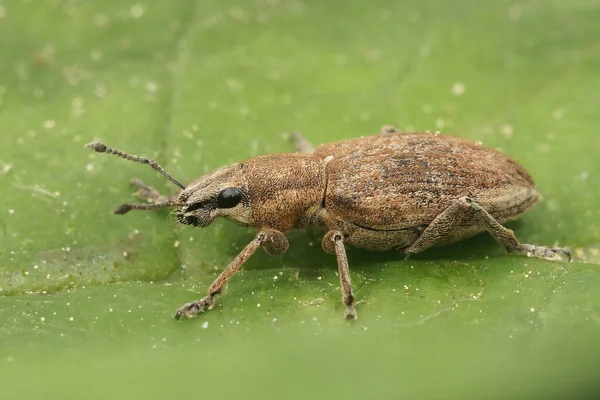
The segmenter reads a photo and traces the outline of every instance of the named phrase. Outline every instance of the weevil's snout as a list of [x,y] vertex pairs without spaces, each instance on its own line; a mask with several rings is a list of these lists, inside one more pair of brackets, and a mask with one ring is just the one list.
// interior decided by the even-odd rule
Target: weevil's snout
[[212,209],[206,205],[201,203],[200,204],[196,203],[196,204],[187,205],[180,207],[176,213],[176,217],[179,222],[185,225],[192,225],[195,227],[206,227],[211,224],[215,217],[214,213]]
[[178,208],[175,215],[180,223],[197,227],[206,227],[219,217],[224,217],[243,225],[248,225],[251,221],[251,211],[249,201],[249,196],[244,177],[240,164],[224,167],[197,180],[186,187],[177,197]]
[[185,225],[192,225],[196,227],[200,226],[199,225],[199,221],[197,217],[196,216],[187,214],[187,215],[182,212],[176,212],[176,217],[178,221],[179,222]]

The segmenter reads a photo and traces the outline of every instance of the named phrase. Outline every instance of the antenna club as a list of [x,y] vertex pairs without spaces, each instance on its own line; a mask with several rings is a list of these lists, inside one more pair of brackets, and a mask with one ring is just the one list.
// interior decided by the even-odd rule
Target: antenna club
[[[165,178],[179,187],[183,190],[187,188],[178,181],[172,177],[161,167],[159,163],[154,160],[151,160],[144,157],[140,157],[123,152],[119,150],[108,147],[100,142],[92,142],[86,145],[86,147],[90,148],[97,152],[104,153],[112,154],[125,159],[136,162],[144,164],[148,164],[155,170],[165,177]],[[123,214],[130,210],[129,208],[125,211],[121,207],[117,210],[123,211],[118,214]]]
[[128,213],[131,209],[132,211],[132,206],[127,204],[123,204],[116,208],[113,213],[115,214],[122,215]]
[[97,152],[103,153],[107,151],[107,146],[100,142],[92,142],[88,144],[86,144],[86,147],[90,148]]

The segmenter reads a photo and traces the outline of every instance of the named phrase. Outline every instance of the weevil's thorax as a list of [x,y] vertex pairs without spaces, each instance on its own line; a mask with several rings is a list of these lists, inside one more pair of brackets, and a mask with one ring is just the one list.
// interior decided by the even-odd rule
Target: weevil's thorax
[[242,225],[248,225],[252,224],[248,190],[241,163],[221,168],[209,174],[205,175],[188,185],[178,196],[178,201],[187,204],[177,210],[177,218],[181,223],[201,227],[206,227],[216,218],[222,216]]
[[294,228],[302,228],[310,225],[310,218],[321,205],[325,191],[325,179],[323,162],[317,157],[307,154],[271,154],[252,158],[241,163],[221,168],[196,180],[178,195],[178,201],[187,204],[177,209],[177,219],[183,224],[206,227],[216,218],[221,216],[241,225],[277,229],[283,232],[287,232]]
[[317,209],[321,207],[325,191],[326,181],[323,160],[311,154],[290,153],[257,156],[242,163],[248,189],[251,213],[252,225],[259,228],[267,227],[277,229],[283,232],[287,232],[295,228],[304,228],[310,224],[310,219]]

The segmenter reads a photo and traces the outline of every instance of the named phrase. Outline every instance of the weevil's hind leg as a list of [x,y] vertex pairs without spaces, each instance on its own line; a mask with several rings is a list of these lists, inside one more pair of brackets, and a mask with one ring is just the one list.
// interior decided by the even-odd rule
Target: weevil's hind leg
[[398,133],[399,131],[398,129],[391,125],[385,125],[383,126],[382,126],[379,133],[380,135],[384,135]]
[[259,232],[255,237],[232,261],[228,266],[215,280],[208,289],[208,294],[202,299],[185,304],[176,311],[175,318],[179,320],[183,316],[192,317],[206,309],[211,310],[214,306],[215,300],[215,296],[221,292],[223,287],[230,277],[235,274],[247,260],[259,247],[263,246],[268,253],[276,255],[285,252],[290,245],[286,237],[282,232],[270,229],[266,229]]
[[149,203],[158,203],[163,202],[169,200],[169,197],[161,194],[154,188],[145,184],[142,180],[138,179],[134,179],[130,182],[132,186],[139,188],[137,192],[135,193],[137,197]]
[[353,306],[354,300],[354,296],[352,292],[351,278],[349,270],[347,257],[343,241],[343,235],[340,231],[332,230],[327,233],[323,238],[322,242],[322,246],[325,252],[336,255],[342,295],[342,300],[345,306],[345,317],[348,319],[358,319],[355,307]]
[[418,238],[408,247],[402,250],[407,255],[420,252],[437,244],[445,241],[459,225],[466,216],[472,212],[468,203],[462,199],[460,199],[448,207],[435,218],[422,232]]
[[468,199],[464,200],[473,208],[475,216],[479,221],[492,236],[504,246],[507,252],[516,251],[522,252],[528,256],[540,258],[552,261],[571,261],[571,254],[567,249],[559,248],[554,248],[543,246],[528,244],[521,244],[515,236],[513,231],[504,227],[485,210],[478,204]]
[[528,255],[553,261],[570,260],[571,256],[568,250],[560,248],[554,248],[520,243],[515,236],[513,231],[504,227],[477,203],[468,198],[461,198],[437,216],[427,227],[413,244],[403,251],[407,254],[416,253],[424,250],[438,243],[449,240],[464,219],[473,220],[473,224],[479,224],[499,242],[503,245],[507,252],[519,251]]
[[309,154],[313,153],[314,149],[314,145],[301,134],[302,133],[296,132],[294,132],[290,135],[292,140],[293,140],[297,151],[301,153],[305,153]]

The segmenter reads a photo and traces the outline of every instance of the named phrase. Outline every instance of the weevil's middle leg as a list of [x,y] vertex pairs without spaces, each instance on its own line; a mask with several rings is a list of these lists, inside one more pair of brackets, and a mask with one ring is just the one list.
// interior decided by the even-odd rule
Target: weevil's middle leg
[[384,135],[398,133],[399,131],[398,129],[391,125],[385,125],[383,126],[382,126],[379,133],[380,135]]
[[292,134],[291,132],[291,137],[294,142],[297,151],[301,153],[305,153],[309,154],[313,153],[314,149],[314,145],[300,133],[298,132],[293,132]]
[[149,203],[156,203],[163,202],[169,200],[169,197],[161,194],[154,188],[145,184],[142,180],[138,179],[134,179],[131,181],[131,185],[139,188],[136,194],[137,197]]
[[345,317],[349,319],[358,319],[355,307],[353,306],[354,298],[352,291],[351,278],[349,270],[347,257],[343,241],[343,235],[340,231],[332,230],[327,233],[323,238],[322,242],[322,246],[325,252],[330,253],[336,253],[340,283],[342,294],[342,299],[345,306]]
[[215,280],[208,289],[208,295],[199,300],[184,304],[176,313],[175,318],[179,319],[183,316],[192,317],[205,309],[209,310],[213,308],[215,301],[215,296],[221,292],[223,287],[230,277],[235,274],[253,253],[261,246],[265,247],[268,253],[276,255],[285,252],[289,246],[289,242],[283,233],[272,229],[266,229],[259,232],[256,236],[232,261],[228,266]]
[[495,239],[503,245],[507,252],[519,251],[528,255],[553,261],[570,260],[571,256],[568,250],[560,248],[553,248],[528,244],[521,244],[515,236],[513,231],[504,227],[493,217],[477,203],[468,198],[461,198],[454,203],[436,217],[427,227],[413,244],[403,251],[408,254],[420,252],[438,243],[445,241],[458,233],[459,228],[468,229],[460,224],[466,218],[474,219],[474,223],[480,225]]

